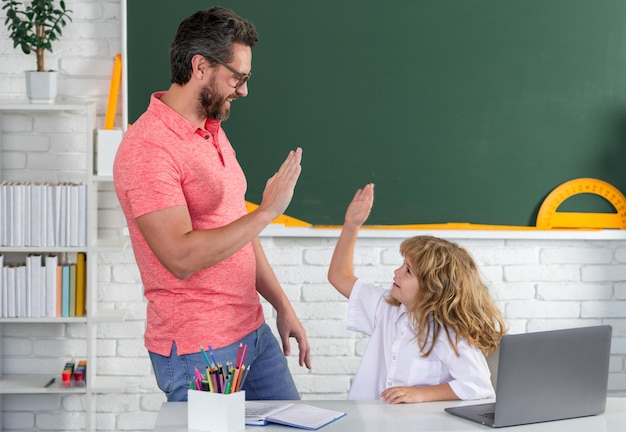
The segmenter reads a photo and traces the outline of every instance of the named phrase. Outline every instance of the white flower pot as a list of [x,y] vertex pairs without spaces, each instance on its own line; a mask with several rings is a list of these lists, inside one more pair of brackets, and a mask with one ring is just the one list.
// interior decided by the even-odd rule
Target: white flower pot
[[27,96],[31,103],[54,103],[57,95],[57,71],[46,71],[42,72],[32,71],[25,71]]

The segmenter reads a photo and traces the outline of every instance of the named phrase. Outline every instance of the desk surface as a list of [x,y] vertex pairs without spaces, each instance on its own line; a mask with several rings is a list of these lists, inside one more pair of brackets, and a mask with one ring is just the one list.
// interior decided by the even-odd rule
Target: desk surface
[[[444,412],[444,408],[449,406],[473,404],[484,402],[470,401],[459,402],[455,401],[392,405],[379,401],[352,401],[338,400],[308,401],[298,401],[302,403],[346,412],[347,416],[319,430],[325,432],[349,432],[356,431],[377,432],[384,431],[441,432],[486,431],[495,429],[462,419]],[[605,413],[596,416],[504,428],[500,429],[505,432],[623,432],[626,428],[626,398],[608,398]],[[167,402],[162,405],[154,430],[161,432],[187,432],[187,402]],[[253,426],[246,427],[246,431],[265,432],[293,432],[300,429],[277,425],[268,425],[263,427]]]

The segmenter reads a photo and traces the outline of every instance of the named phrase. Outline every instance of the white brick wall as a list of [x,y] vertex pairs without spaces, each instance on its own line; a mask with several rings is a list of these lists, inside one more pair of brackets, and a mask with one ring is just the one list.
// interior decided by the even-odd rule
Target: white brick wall
[[[476,259],[513,333],[583,325],[612,324],[614,331],[609,387],[612,395],[626,395],[626,240],[580,239],[466,238],[446,231],[445,236],[468,248]],[[309,371],[298,366],[295,342],[288,363],[304,399],[344,399],[368,340],[345,329],[346,301],[326,282],[326,273],[337,233],[329,230],[325,236],[286,237],[282,235],[264,235],[262,239],[268,257],[308,332],[312,348],[313,369]],[[157,388],[143,343],[145,308],[139,276],[131,248],[120,251],[102,253],[100,257],[98,298],[104,308],[123,308],[129,311],[126,322],[100,325],[98,373],[127,377],[127,386],[123,394],[101,395],[96,398],[98,431],[150,431],[164,397]],[[65,29],[61,40],[47,56],[47,66],[61,71],[60,98],[97,101],[98,125],[103,123],[114,55],[121,51],[120,1],[84,0],[66,0],[67,6],[74,11],[73,20]],[[3,137],[2,170],[6,176],[31,180],[35,177],[63,176],[81,161],[81,143],[73,137],[83,126],[70,118],[60,123],[20,116],[5,116],[2,123]],[[84,356],[84,326],[75,324],[55,325],[5,325],[3,329],[4,373],[33,370],[55,374],[69,356]],[[39,430],[79,430],[84,424],[82,395],[3,395],[2,431]],[[394,269],[401,261],[398,250],[401,237],[391,233],[388,238],[359,238],[355,263],[359,276],[388,286]],[[35,60],[13,49],[5,28],[0,26],[0,92],[3,98],[24,98],[23,71],[33,67]],[[100,234],[111,238],[119,235],[123,222],[112,187],[105,184],[99,195]],[[44,164],[36,157],[26,157],[25,148],[43,152]],[[54,154],[66,155],[55,159],[58,170],[44,172]],[[274,327],[273,310],[265,304],[266,319]]]

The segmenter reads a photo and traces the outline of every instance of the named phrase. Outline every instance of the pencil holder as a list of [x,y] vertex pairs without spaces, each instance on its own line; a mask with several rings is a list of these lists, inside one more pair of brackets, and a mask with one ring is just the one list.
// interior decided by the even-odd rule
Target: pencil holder
[[114,161],[118,148],[123,136],[123,132],[122,129],[117,128],[108,130],[104,129],[97,129],[96,134],[96,170],[97,174],[103,176],[112,175]]
[[216,393],[205,391],[201,391],[188,389],[188,429],[206,432],[239,432],[245,430],[245,391],[240,391],[228,394]]

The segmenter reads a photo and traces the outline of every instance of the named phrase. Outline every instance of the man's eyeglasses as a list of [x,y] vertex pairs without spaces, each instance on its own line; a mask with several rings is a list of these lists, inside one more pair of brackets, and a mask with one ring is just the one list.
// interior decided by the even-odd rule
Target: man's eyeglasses
[[204,56],[209,58],[228,69],[238,80],[234,88],[237,89],[244,85],[251,77],[251,73],[247,74],[244,74],[236,70],[227,64],[223,62],[217,58],[212,56]]

